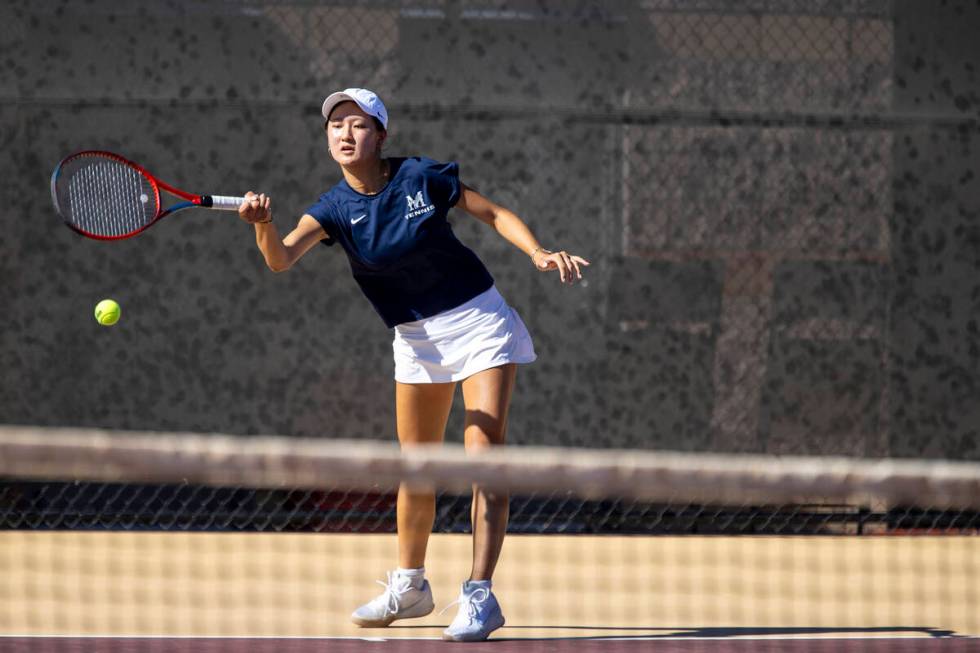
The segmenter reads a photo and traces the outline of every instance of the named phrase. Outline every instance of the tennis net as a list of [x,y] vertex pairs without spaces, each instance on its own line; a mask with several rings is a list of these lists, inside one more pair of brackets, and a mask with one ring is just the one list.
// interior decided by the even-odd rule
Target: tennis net
[[5,426],[0,435],[0,650],[107,650],[123,650],[153,642],[167,650],[227,650],[249,637],[255,651],[329,639],[367,646],[369,637],[422,650],[455,615],[449,611],[379,629],[359,629],[347,620],[352,610],[378,593],[373,582],[397,565],[395,498],[399,482],[437,489],[436,520],[425,566],[439,607],[451,604],[470,569],[470,490],[473,483],[510,493],[510,529],[493,582],[508,621],[494,636],[524,650],[742,650],[958,650],[980,644],[980,512],[980,464],[966,462],[710,455],[663,452],[505,447],[469,454],[456,445],[399,450],[394,443]]

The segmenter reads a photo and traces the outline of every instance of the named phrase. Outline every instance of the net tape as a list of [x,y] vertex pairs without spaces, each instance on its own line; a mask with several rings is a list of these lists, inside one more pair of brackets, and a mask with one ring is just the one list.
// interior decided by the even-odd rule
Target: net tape
[[944,461],[704,454],[670,452],[530,447],[502,447],[467,453],[460,445],[420,446],[402,450],[394,443],[374,441],[178,433],[159,433],[0,425],[0,477],[24,479],[156,483],[184,482],[206,485],[312,489],[342,486],[366,491],[403,482],[463,492],[476,485],[519,493],[539,493],[566,490],[584,498],[623,497],[653,501],[723,504],[760,502],[796,503],[827,501],[970,509],[980,508],[980,463]]

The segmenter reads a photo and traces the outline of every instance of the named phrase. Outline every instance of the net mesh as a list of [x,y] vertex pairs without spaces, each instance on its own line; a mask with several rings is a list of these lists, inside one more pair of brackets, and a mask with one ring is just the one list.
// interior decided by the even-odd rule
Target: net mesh
[[158,194],[151,181],[130,165],[106,156],[95,154],[82,154],[63,162],[52,180],[52,195],[58,212],[70,226],[85,233],[103,237],[116,237],[130,234],[146,227],[156,216],[159,209]]
[[221,650],[233,638],[336,638],[351,642],[373,637],[407,642],[424,650],[454,616],[435,614],[384,630],[355,628],[347,619],[354,608],[379,593],[372,582],[397,565],[395,494],[399,483],[438,488],[436,518],[425,567],[439,607],[450,605],[471,568],[470,492],[473,483],[510,492],[511,526],[493,582],[508,623],[495,637],[527,650],[610,650],[629,642],[639,650],[659,639],[699,646],[667,650],[733,650],[745,639],[761,650],[931,650],[932,642],[967,643],[980,634],[980,537],[980,464],[951,462],[742,456],[513,447],[472,454],[454,445],[401,450],[382,442],[11,427],[0,428],[0,525],[0,645],[65,647],[74,642],[123,647],[152,641],[176,650]]

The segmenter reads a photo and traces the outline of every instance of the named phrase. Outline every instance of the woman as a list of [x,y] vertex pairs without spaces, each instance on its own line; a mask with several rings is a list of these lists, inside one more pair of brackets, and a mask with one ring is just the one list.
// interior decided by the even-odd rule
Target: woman
[[[319,198],[287,236],[281,240],[271,214],[271,200],[264,194],[247,193],[238,215],[254,226],[258,246],[272,271],[286,271],[318,242],[342,244],[355,279],[389,328],[394,328],[397,433],[402,448],[442,441],[456,385],[461,383],[466,412],[464,439],[468,451],[504,444],[508,409],[516,378],[516,365],[533,361],[536,354],[523,322],[497,292],[490,274],[477,256],[455,238],[446,216],[454,205],[491,227],[526,254],[540,271],[557,270],[562,283],[574,283],[587,261],[577,256],[545,250],[520,218],[459,181],[457,165],[418,157],[385,159],[380,152],[387,136],[388,116],[382,101],[370,90],[353,88],[327,96],[322,107],[329,152],[342,169],[343,180]],[[361,626],[387,626],[395,620],[428,615],[434,607],[430,587],[424,576],[424,558],[435,515],[435,493],[401,486],[397,498],[399,568],[389,573],[384,593],[353,612],[352,621]],[[470,578],[462,585],[458,615],[444,633],[444,640],[481,641],[505,622],[491,587],[491,579],[502,545],[508,519],[508,495],[476,488],[472,499],[473,561]]]

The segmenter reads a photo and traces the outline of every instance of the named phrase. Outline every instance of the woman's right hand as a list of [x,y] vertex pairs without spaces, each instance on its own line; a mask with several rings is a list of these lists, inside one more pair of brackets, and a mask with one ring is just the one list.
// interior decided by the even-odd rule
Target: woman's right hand
[[272,221],[271,204],[271,198],[263,194],[258,194],[250,191],[245,194],[245,199],[238,209],[239,217],[244,221],[250,224],[267,223]]

